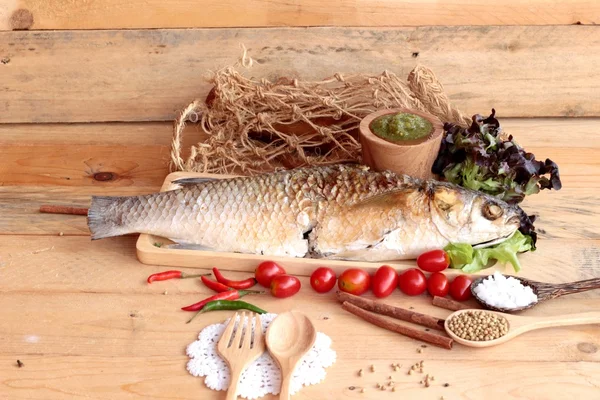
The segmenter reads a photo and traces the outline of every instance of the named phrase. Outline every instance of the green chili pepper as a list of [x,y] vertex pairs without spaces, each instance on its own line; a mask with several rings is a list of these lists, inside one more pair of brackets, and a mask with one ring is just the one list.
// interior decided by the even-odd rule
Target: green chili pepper
[[232,301],[230,300],[218,300],[209,302],[197,313],[186,323],[189,323],[198,315],[202,313],[213,311],[228,310],[237,310],[244,309],[252,311],[259,314],[264,314],[268,312],[256,306],[241,300]]

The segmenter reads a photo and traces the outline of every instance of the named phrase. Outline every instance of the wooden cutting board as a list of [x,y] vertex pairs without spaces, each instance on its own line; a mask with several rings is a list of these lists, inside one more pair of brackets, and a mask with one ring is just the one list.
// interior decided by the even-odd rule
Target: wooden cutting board
[[[266,260],[275,261],[284,267],[289,274],[309,276],[318,266],[326,266],[332,268],[338,274],[349,268],[356,267],[372,272],[385,263],[377,262],[365,262],[330,260],[267,256],[248,254],[194,250],[170,249],[159,246],[173,243],[167,239],[161,237],[145,234],[141,234],[136,244],[137,256],[142,263],[148,264],[181,267],[204,268],[217,267],[224,270],[245,271],[253,272],[259,263]],[[221,175],[185,172],[177,172],[167,175],[160,191],[176,190],[179,186],[171,182],[182,178],[201,177],[222,179],[232,177],[231,175]],[[405,260],[386,264],[398,269],[403,269],[416,266],[414,260]]]

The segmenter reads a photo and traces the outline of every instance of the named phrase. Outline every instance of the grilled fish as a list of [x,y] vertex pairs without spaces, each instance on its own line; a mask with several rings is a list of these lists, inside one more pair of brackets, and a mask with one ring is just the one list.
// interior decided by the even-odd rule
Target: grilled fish
[[522,210],[490,196],[451,184],[431,180],[425,181],[391,172],[374,172],[363,166],[347,165],[302,168],[254,176],[223,179],[184,179],[175,181],[179,186],[177,190],[132,197],[93,197],[88,216],[88,223],[93,239],[136,233],[144,233],[165,237],[183,245],[219,251],[294,257],[305,257],[369,261],[411,259],[426,251],[443,247],[450,243],[467,243],[483,247],[504,241],[518,229],[526,216]]

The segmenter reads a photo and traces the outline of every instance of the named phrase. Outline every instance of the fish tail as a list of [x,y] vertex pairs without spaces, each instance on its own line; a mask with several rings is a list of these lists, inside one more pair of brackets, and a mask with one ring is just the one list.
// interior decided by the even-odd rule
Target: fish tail
[[128,227],[123,225],[123,215],[126,211],[125,203],[128,199],[124,197],[92,196],[91,204],[87,214],[88,225],[91,235],[91,239],[94,240],[127,234],[132,232]]

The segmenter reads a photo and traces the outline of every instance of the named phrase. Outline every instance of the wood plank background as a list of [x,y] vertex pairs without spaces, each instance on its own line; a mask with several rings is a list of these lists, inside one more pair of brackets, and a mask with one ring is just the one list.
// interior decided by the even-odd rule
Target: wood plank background
[[130,0],[125,2],[118,0],[5,0],[4,10],[0,6],[0,30],[23,29],[86,29],[224,27],[323,26],[372,26],[459,25],[528,25],[593,24],[600,22],[600,3],[588,0],[570,0],[566,1],[550,0],[499,0],[493,2],[493,6],[486,0],[391,1],[387,0],[332,0],[328,1],[310,0],[251,0],[242,2],[234,0],[205,0],[201,2],[190,0]]
[[444,85],[452,101],[467,114],[486,113],[494,106],[501,117],[600,116],[600,26],[480,26],[474,27],[330,28],[245,28],[174,30],[29,31],[0,32],[0,101],[0,123],[15,123],[133,121],[171,121],[176,112],[198,97],[204,98],[210,88],[205,80],[209,72],[235,63],[241,55],[240,45],[245,44],[256,63],[247,75],[271,78],[292,76],[304,79],[321,79],[339,72],[380,74],[385,68],[405,77],[418,63],[432,68]]
[[[157,191],[167,174],[172,122],[174,114],[196,97],[204,98],[209,88],[205,78],[213,71],[238,61],[243,43],[256,63],[244,74],[260,78],[292,75],[304,79],[320,79],[338,72],[366,72],[376,74],[387,68],[404,78],[417,63],[433,68],[454,103],[465,113],[487,113],[494,106],[505,129],[540,159],[551,158],[560,165],[564,189],[528,197],[523,208],[539,215],[539,251],[522,255],[523,277],[555,283],[597,277],[600,270],[600,159],[600,2],[588,0],[498,0],[492,5],[486,0],[198,0],[0,0],[0,399],[62,399],[220,398],[186,373],[184,346],[193,341],[202,326],[222,320],[224,313],[209,314],[189,325],[179,308],[209,294],[195,279],[149,285],[143,280],[158,267],[140,264],[135,257],[135,235],[91,242],[84,217],[38,214],[41,203],[88,205],[91,194],[130,195]],[[540,400],[566,397],[597,399],[600,385],[600,329],[598,325],[533,332],[503,346],[476,353],[458,345],[452,352],[431,347],[416,355],[414,341],[357,321],[339,308],[331,296],[320,296],[309,290],[307,278],[300,277],[305,289],[292,299],[275,300],[268,296],[251,300],[273,313],[295,308],[308,314],[320,330],[333,336],[340,360],[329,370],[326,383],[303,389],[294,400],[380,398],[373,390],[361,395],[348,387],[356,384],[356,371],[373,363],[383,372],[394,361],[407,366],[423,358],[439,384],[426,390],[405,374],[397,379],[402,398]],[[598,309],[598,292],[587,292],[535,307],[530,313],[540,315]],[[395,293],[388,302],[442,317],[448,313],[428,305],[425,296],[410,298]],[[187,127],[184,148],[201,138],[195,127]],[[372,388],[378,378],[366,375],[364,383]],[[15,359],[21,359],[26,367],[16,368]],[[232,272],[234,279],[248,275]]]

